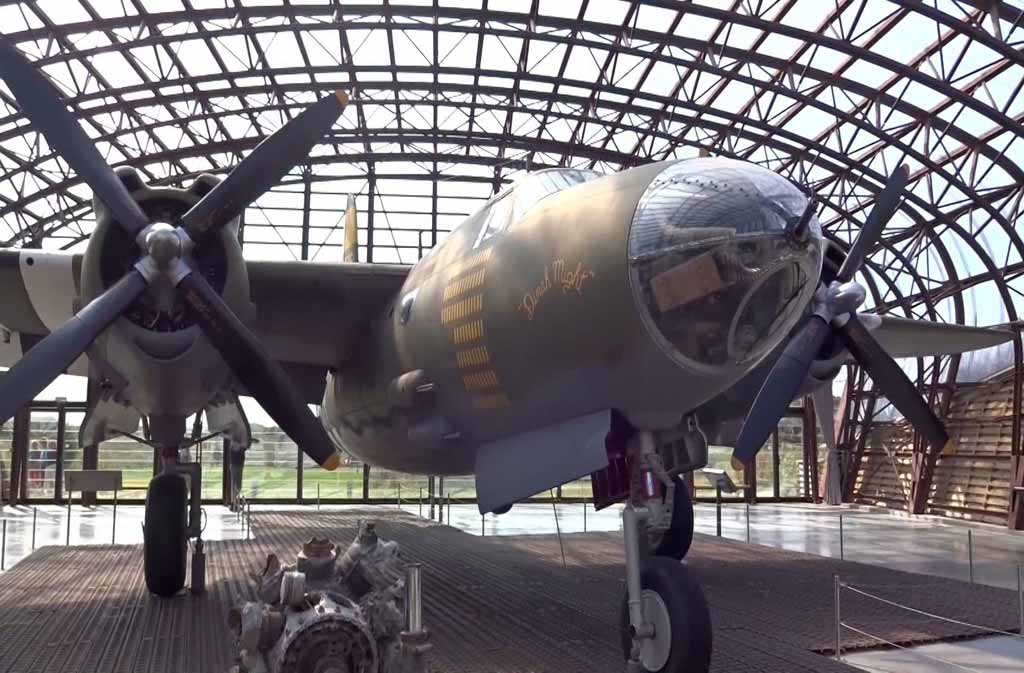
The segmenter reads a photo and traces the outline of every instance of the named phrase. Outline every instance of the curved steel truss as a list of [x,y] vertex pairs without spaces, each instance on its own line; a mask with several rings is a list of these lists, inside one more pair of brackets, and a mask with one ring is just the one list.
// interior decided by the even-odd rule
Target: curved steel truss
[[[247,255],[340,260],[345,193],[358,193],[362,260],[412,262],[499,187],[531,168],[572,165],[611,171],[649,161],[709,153],[759,162],[811,188],[821,197],[826,235],[842,244],[849,242],[888,174],[900,163],[910,164],[912,178],[904,203],[869,262],[866,277],[874,306],[912,316],[974,324],[1015,323],[1024,279],[1024,243],[1018,230],[1024,208],[1024,18],[1019,4],[993,1],[771,0],[678,1],[674,0],[486,0],[362,3],[334,0],[269,6],[250,0],[63,0],[0,6],[4,33],[51,76],[111,163],[134,166],[153,184],[174,184],[229,167],[324,89],[343,88],[355,94],[352,106],[306,164],[244,214]],[[27,123],[5,90],[0,87],[0,244],[80,247],[92,228],[90,194]],[[922,382],[951,382],[966,368],[949,360],[917,365]]]

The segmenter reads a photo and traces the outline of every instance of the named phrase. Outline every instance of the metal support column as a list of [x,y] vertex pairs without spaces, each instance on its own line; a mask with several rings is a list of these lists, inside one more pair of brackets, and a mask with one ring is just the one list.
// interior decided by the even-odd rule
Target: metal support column
[[1024,450],[1021,441],[1022,388],[1024,359],[1024,348],[1022,342],[1021,328],[1018,324],[1015,328],[1014,347],[1014,370],[1012,400],[1011,470],[1011,487],[1007,526],[1014,530],[1024,530]]
[[21,504],[27,496],[28,453],[30,424],[30,407],[26,405],[17,411],[13,419],[11,453],[10,504]]
[[54,500],[59,503],[63,501],[64,464],[66,443],[66,426],[67,418],[65,398],[57,398],[57,429],[56,450],[54,476]]
[[304,501],[303,497],[304,459],[304,455],[300,447],[296,446],[297,453],[296,472],[296,499],[301,505]]
[[366,263],[373,263],[374,237],[374,225],[375,203],[377,197],[375,167],[374,162],[369,162],[368,167],[368,205],[366,222],[367,240],[366,248],[367,252],[366,257]]
[[773,497],[776,499],[780,498],[780,469],[781,465],[780,452],[780,442],[777,426],[773,431],[771,437],[772,473],[772,487]]
[[231,472],[230,461],[230,441],[225,438],[222,441],[222,503],[225,507],[231,504],[231,487],[230,476]]
[[[921,514],[925,513],[936,466],[941,457],[944,447],[932,447],[915,430],[910,510],[911,514]],[[926,400],[941,420],[946,416],[952,396],[949,390],[937,400],[939,394],[942,358],[935,358],[932,370],[932,383]],[[946,379],[949,384],[955,384],[959,361],[959,356],[954,356],[950,359]]]
[[300,252],[300,259],[304,261],[309,260],[310,219],[311,195],[311,167],[307,165],[302,168],[303,184],[303,201],[302,222]]
[[820,502],[820,490],[818,460],[818,449],[816,431],[816,417],[810,398],[805,396],[803,408],[803,445],[805,494],[814,502]]
[[370,477],[370,464],[363,464],[362,481],[362,497],[363,501],[369,501],[369,491],[370,485],[369,481]]
[[[98,445],[82,446],[82,469],[89,470],[93,470],[98,469]],[[87,389],[87,408],[92,409],[97,402],[99,393],[97,384],[90,380]],[[97,493],[94,491],[83,491],[81,494],[81,504],[84,506],[94,506],[97,501]]]

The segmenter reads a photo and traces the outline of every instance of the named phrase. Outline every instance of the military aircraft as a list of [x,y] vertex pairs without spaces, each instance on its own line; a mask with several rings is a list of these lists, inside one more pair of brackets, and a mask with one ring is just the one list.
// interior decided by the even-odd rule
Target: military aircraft
[[[813,199],[790,181],[757,165],[721,158],[662,161],[607,175],[588,170],[557,168],[533,172],[493,198],[411,268],[356,262],[354,204],[348,206],[344,262],[247,262],[237,237],[237,214],[302,159],[340,115],[346,95],[329,94],[261,143],[221,181],[203,175],[187,189],[148,186],[131,168],[108,168],[49,82],[13,47],[0,43],[0,74],[30,122],[93,190],[96,228],[83,255],[24,249],[0,253],[0,322],[6,327],[0,365],[12,367],[0,380],[0,421],[7,420],[63,371],[87,373],[96,389],[81,441],[93,443],[148,420],[148,440],[160,449],[164,468],[150,483],[145,511],[145,576],[152,593],[171,597],[184,587],[188,537],[197,537],[199,466],[182,461],[187,416],[205,410],[212,427],[233,437],[232,480],[237,489],[248,431],[237,395],[252,395],[306,453],[328,470],[338,466],[340,448],[374,465],[427,475],[475,474],[481,512],[501,512],[536,493],[589,474],[599,506],[622,501],[627,587],[622,614],[622,646],[631,671],[708,671],[711,648],[710,618],[703,594],[682,560],[694,533],[691,497],[680,475],[706,465],[709,439],[734,446],[738,462],[751,461],[794,397],[830,387],[833,376],[852,357],[935,448],[946,442],[946,432],[893,357],[953,353],[991,346],[1010,339],[1007,332],[859,314],[865,293],[855,278],[898,204],[908,173],[896,170],[850,249],[824,240]],[[320,404],[318,420],[307,405]]]

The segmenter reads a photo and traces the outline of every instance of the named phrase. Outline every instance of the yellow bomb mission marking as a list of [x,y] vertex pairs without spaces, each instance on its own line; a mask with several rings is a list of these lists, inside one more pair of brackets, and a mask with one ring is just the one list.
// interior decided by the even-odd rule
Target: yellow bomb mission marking
[[551,288],[560,285],[563,295],[570,295],[574,292],[576,296],[582,296],[586,281],[594,278],[595,274],[592,269],[584,266],[583,262],[578,262],[574,268],[570,268],[563,259],[557,259],[545,267],[543,277],[534,289],[524,295],[518,307],[525,315],[528,320],[532,320],[541,301]]

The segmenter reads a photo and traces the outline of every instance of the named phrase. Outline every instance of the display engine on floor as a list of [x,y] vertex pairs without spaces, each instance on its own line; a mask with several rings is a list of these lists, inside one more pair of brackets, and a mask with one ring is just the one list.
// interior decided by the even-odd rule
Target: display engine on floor
[[252,573],[258,599],[230,609],[228,621],[237,638],[238,656],[231,673],[426,673],[430,643],[420,619],[419,566],[407,565],[400,557],[398,542],[379,539],[372,523],[363,522],[355,539],[340,557],[332,541],[314,536],[299,551],[294,564],[283,564],[275,554],[268,555],[258,571]]

